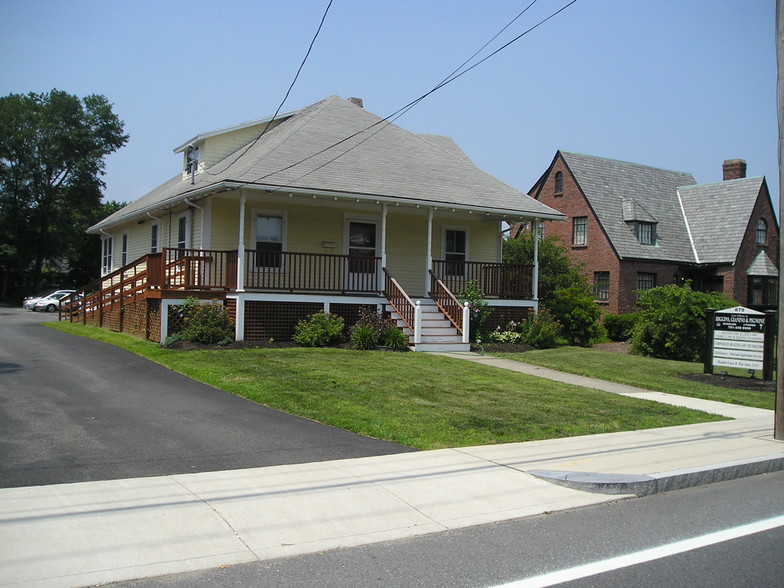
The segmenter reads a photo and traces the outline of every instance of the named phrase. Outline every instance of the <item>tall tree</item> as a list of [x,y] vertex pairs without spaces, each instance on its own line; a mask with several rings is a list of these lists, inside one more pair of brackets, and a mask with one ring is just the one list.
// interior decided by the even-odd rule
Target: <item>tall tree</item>
[[103,95],[89,95],[82,99],[56,89],[44,94],[11,94],[0,99],[0,263],[4,273],[0,297],[5,298],[12,280],[27,279],[37,290],[40,286],[44,268],[49,264],[57,266],[67,265],[69,253],[77,250],[79,241],[100,203],[105,165],[104,158],[124,145],[129,137],[123,133],[123,122],[112,112],[112,106]]

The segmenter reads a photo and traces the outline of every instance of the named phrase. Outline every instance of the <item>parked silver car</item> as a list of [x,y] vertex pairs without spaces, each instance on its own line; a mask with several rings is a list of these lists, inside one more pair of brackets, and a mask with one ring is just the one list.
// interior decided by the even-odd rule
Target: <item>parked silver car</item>
[[68,295],[76,291],[74,290],[59,290],[45,297],[39,299],[34,302],[32,310],[39,311],[56,312],[60,306],[60,300]]

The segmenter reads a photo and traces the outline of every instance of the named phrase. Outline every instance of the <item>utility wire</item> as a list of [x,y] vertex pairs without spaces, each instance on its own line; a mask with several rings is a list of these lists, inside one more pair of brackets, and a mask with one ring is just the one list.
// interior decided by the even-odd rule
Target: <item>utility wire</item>
[[[324,163],[293,180],[287,185],[321,169],[345,155],[369,139],[388,125],[406,113],[430,95],[469,72],[559,14],[578,1],[572,0],[555,12],[548,16],[497,49],[470,67],[460,72],[460,70],[530,8],[538,0],[533,0],[528,6],[471,57],[459,67],[430,90],[391,114],[329,146],[322,149],[317,152],[283,168],[259,177],[251,183],[255,183],[268,177],[288,170],[330,150],[375,127],[384,124],[384,127],[378,129],[351,147]],[[283,185],[275,190],[283,189]]]
[[204,171],[209,175],[217,175],[227,170],[239,160],[250,149],[261,139],[276,119],[280,111],[287,100],[308,58],[321,31],[328,13],[334,0],[329,0],[328,4],[325,10],[318,27],[312,39],[305,55],[283,99],[280,103],[271,119],[259,135],[250,143],[227,166],[218,172],[211,172],[205,169]]

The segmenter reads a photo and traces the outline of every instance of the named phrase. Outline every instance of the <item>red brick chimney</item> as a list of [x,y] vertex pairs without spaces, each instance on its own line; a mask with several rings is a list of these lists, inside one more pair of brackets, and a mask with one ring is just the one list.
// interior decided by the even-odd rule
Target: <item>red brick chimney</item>
[[723,180],[728,180],[741,179],[746,177],[746,173],[747,165],[745,160],[741,159],[732,159],[730,160],[725,160],[723,164]]

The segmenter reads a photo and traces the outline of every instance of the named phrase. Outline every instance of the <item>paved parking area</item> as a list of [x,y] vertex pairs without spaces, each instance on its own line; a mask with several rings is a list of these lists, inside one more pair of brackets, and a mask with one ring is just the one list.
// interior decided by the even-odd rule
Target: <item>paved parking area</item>
[[365,437],[282,413],[193,381],[170,370],[115,347],[53,330],[39,323],[57,319],[56,315],[29,312],[19,308],[0,307],[0,488],[191,473],[311,462],[407,452],[409,448]]

